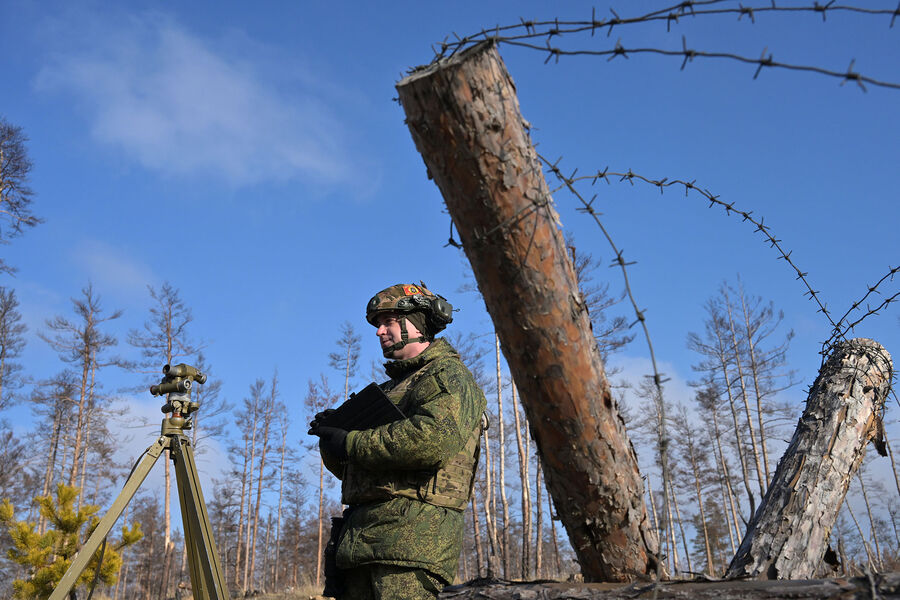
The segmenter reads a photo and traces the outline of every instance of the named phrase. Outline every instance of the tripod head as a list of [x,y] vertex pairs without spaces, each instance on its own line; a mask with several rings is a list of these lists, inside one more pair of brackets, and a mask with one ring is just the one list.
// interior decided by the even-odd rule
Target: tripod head
[[191,401],[192,383],[203,384],[207,381],[207,376],[196,368],[186,364],[182,363],[177,365],[165,365],[162,369],[164,376],[159,384],[150,386],[150,392],[153,396],[168,395],[166,404],[160,408],[163,413],[172,413],[172,417],[163,420],[163,434],[177,430],[189,429],[192,425],[188,417],[200,408],[199,403]]

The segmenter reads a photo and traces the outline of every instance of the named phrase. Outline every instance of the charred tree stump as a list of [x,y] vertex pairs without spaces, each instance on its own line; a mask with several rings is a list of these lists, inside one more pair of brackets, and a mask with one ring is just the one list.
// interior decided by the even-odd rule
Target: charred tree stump
[[892,379],[892,361],[887,351],[877,342],[860,338],[839,344],[824,365],[809,393],[807,405],[792,439],[781,460],[765,497],[748,526],[748,530],[728,570],[727,577],[751,577],[759,579],[807,579],[814,576],[826,553],[829,535],[852,477],[862,461],[867,443],[873,439],[877,445],[883,433],[881,414]]
[[522,399],[558,511],[587,581],[626,581],[655,571],[657,540],[648,520],[637,460],[611,393],[550,194],[519,107],[514,84],[494,46],[487,42],[428,67],[418,69],[396,85],[412,137],[443,197],[460,237]]

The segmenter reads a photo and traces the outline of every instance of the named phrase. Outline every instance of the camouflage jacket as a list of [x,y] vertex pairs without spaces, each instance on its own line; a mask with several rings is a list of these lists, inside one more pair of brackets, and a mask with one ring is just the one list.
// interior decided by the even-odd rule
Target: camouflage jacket
[[415,358],[385,364],[391,380],[381,386],[408,418],[373,429],[349,432],[347,439],[348,459],[344,465],[323,454],[326,466],[342,480],[342,501],[350,506],[337,550],[337,565],[344,570],[372,562],[424,568],[452,583],[455,576],[463,538],[464,512],[411,498],[392,496],[389,491],[399,480],[412,480],[444,467],[458,455],[479,427],[486,402],[482,392],[452,346],[441,337]]

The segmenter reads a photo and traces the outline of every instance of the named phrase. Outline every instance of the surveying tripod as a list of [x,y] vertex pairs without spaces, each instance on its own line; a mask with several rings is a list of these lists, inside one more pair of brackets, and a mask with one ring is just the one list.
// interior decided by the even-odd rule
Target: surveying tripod
[[182,433],[193,425],[189,415],[199,409],[199,404],[191,401],[192,382],[206,383],[206,376],[194,367],[184,364],[163,366],[164,376],[160,384],[149,387],[153,396],[168,394],[167,402],[160,410],[172,417],[163,418],[160,437],[146,452],[140,462],[127,479],[121,492],[77,555],[48,600],[65,600],[93,556],[164,450],[168,448],[175,467],[193,595],[195,600],[230,600],[202,493],[190,440]]

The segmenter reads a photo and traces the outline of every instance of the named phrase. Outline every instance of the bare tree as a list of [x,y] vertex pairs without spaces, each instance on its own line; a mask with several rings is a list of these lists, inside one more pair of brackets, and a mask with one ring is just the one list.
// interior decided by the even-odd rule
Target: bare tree
[[[40,223],[42,220],[30,213],[33,193],[28,184],[28,178],[33,165],[28,155],[26,144],[28,140],[20,127],[14,126],[0,116],[0,244],[9,244],[10,240],[22,234],[25,228],[32,227]],[[0,258],[0,273],[13,273],[17,270]]]
[[[673,431],[681,460],[675,467],[673,471],[681,486],[691,490],[698,510],[699,521],[704,542],[703,546],[706,559],[707,574],[712,577],[716,576],[712,545],[707,525],[707,517],[708,507],[704,507],[704,497],[707,487],[712,483],[709,476],[713,472],[708,460],[710,452],[708,448],[704,448],[695,434],[693,420],[689,415],[684,405],[678,405],[672,419]],[[685,553],[689,556],[686,548]],[[688,566],[689,572],[692,567]]]
[[361,337],[355,330],[350,322],[344,322],[341,327],[340,337],[335,341],[340,351],[329,353],[329,365],[342,373],[344,377],[344,399],[349,398],[349,388],[351,380],[355,375],[357,370],[361,347]]
[[119,318],[122,311],[116,311],[105,317],[100,316],[103,311],[99,298],[90,284],[83,289],[81,298],[73,298],[72,303],[78,320],[70,320],[61,316],[46,320],[47,327],[55,333],[51,336],[41,332],[40,337],[59,353],[61,359],[77,366],[80,370],[80,375],[75,422],[75,437],[72,446],[72,462],[68,478],[68,485],[75,486],[79,472],[81,453],[85,451],[84,439],[89,422],[88,417],[94,401],[94,376],[98,368],[119,363],[118,359],[112,359],[108,362],[102,362],[101,355],[105,350],[117,344],[116,338],[99,330],[103,323]]
[[736,542],[740,540],[742,529],[739,525],[735,499],[728,460],[723,449],[721,431],[719,425],[719,405],[720,399],[714,383],[709,382],[695,394],[695,400],[700,411],[707,416],[704,420],[706,427],[706,431],[713,454],[723,501],[722,508],[726,523],[732,555],[736,550]]
[[621,350],[634,339],[634,335],[626,333],[630,327],[628,320],[623,315],[610,316],[609,309],[618,304],[624,299],[624,292],[617,295],[610,294],[608,283],[596,283],[596,271],[602,266],[599,260],[589,253],[581,252],[576,248],[573,235],[566,234],[566,243],[571,257],[582,298],[589,313],[593,332],[603,361],[606,362],[610,354]]
[[[322,583],[322,560],[324,545],[325,502],[324,493],[325,486],[324,477],[324,464],[320,454],[319,459],[318,517],[317,522],[317,540],[315,576],[316,587],[320,587]],[[305,406],[310,419],[317,413],[335,404],[336,396],[330,389],[325,376],[321,374],[319,383],[309,380],[308,385],[308,390],[305,400]],[[313,445],[310,449],[315,448]]]
[[21,315],[18,310],[19,303],[13,290],[0,286],[0,411],[5,408],[12,402],[12,392],[23,385],[22,365],[14,361],[19,358],[25,346],[24,335],[28,328],[22,321]]
[[748,515],[752,516],[755,512],[756,500],[751,485],[743,431],[740,424],[740,410],[735,393],[735,376],[731,358],[733,354],[733,348],[727,343],[728,327],[720,304],[715,298],[711,298],[703,305],[708,315],[704,323],[705,332],[703,336],[690,331],[687,342],[688,348],[701,355],[701,361],[692,367],[697,371],[703,373],[706,381],[714,382],[718,389],[722,390],[730,412],[733,436],[733,446],[741,467],[742,480],[747,494],[749,505]]
[[72,411],[77,393],[78,385],[75,374],[71,371],[65,370],[48,380],[39,382],[30,396],[32,406],[31,413],[40,417],[40,424],[39,431],[43,432],[46,441],[47,455],[45,463],[45,473],[41,495],[45,496],[49,494],[53,480],[56,476],[57,466],[57,455],[63,442],[63,429],[71,417]]
[[501,544],[502,565],[504,578],[509,578],[510,547],[509,528],[510,530],[509,504],[506,492],[506,474],[505,469],[506,451],[504,411],[502,392],[502,368],[500,342],[499,337],[495,336],[496,391],[497,399],[498,451],[498,478],[497,483],[500,495],[501,507],[503,512],[502,523],[502,535],[498,540]]
[[[179,290],[165,281],[160,288],[156,289],[148,285],[148,291],[151,299],[150,318],[144,324],[142,330],[130,330],[127,339],[129,344],[140,350],[140,359],[134,367],[141,372],[157,376],[164,364],[174,364],[178,361],[197,354],[201,348],[188,335],[188,328],[193,319],[191,310],[180,297]],[[169,460],[165,460],[164,478],[165,482],[164,500],[165,544],[165,555],[162,577],[162,593],[167,595],[171,576],[174,547],[171,538],[171,477]]]
[[[248,589],[248,582],[252,550],[251,542],[253,527],[253,515],[252,490],[255,479],[255,475],[257,444],[257,438],[260,432],[260,412],[256,408],[261,402],[264,392],[265,382],[261,379],[257,379],[250,387],[250,396],[244,399],[244,408],[243,412],[248,422],[248,431],[244,432],[246,448],[245,452],[249,453],[246,466],[247,508],[245,521],[246,525],[243,536],[243,573],[241,583],[241,589],[246,593]],[[242,505],[242,515],[244,510]]]
[[221,437],[225,432],[225,417],[233,407],[221,396],[222,380],[213,376],[213,368],[207,361],[204,353],[199,350],[192,364],[207,376],[207,383],[193,388],[194,401],[200,404],[201,409],[191,415],[191,442],[196,455],[206,451],[206,445],[202,443],[207,439]]
[[254,575],[260,510],[262,502],[263,485],[266,479],[265,468],[270,448],[272,422],[275,417],[276,407],[279,403],[277,399],[279,394],[278,389],[277,369],[273,374],[268,394],[263,394],[260,402],[255,403],[254,410],[262,414],[262,422],[260,434],[260,447],[257,480],[257,491],[254,509],[252,539],[248,547],[250,551],[249,574],[249,581],[253,583]]
[[275,551],[271,579],[273,586],[278,587],[281,561],[282,527],[282,515],[285,492],[285,481],[288,469],[294,461],[296,453],[288,444],[287,438],[290,425],[290,419],[288,411],[284,405],[279,403],[276,412],[275,418],[278,426],[279,444],[277,451],[280,459],[278,470],[278,500],[275,524]]
[[523,438],[528,434],[524,432],[523,421],[526,426],[528,421],[520,417],[514,381],[511,386],[512,396],[512,407],[514,419],[519,466],[519,477],[521,484],[521,508],[523,524],[521,567],[521,577],[526,578],[530,577],[531,563],[531,508],[530,487],[528,473],[529,454],[526,449]]

